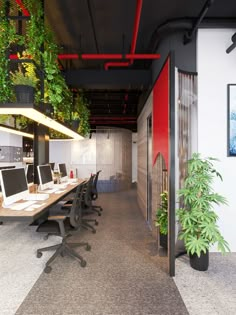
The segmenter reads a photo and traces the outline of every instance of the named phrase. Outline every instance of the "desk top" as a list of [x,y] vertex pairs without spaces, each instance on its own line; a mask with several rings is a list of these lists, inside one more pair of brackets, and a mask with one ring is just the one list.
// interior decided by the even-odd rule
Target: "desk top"
[[78,183],[72,183],[68,184],[66,188],[61,191],[61,193],[55,193],[49,194],[49,198],[45,200],[36,201],[36,204],[43,204],[40,207],[31,211],[19,210],[13,210],[0,206],[0,221],[27,221],[32,222],[39,218],[42,214],[48,210],[48,208],[55,204],[61,200],[67,195],[73,191],[78,185],[84,181],[84,179],[78,179]]

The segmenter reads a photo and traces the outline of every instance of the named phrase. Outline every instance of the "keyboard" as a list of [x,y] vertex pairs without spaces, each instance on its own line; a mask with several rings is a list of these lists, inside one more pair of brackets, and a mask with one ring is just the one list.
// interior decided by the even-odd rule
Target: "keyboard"
[[28,201],[20,203],[14,203],[8,206],[8,208],[10,208],[12,210],[22,210],[26,208],[35,203],[37,202],[32,200],[30,201]]
[[30,194],[26,196],[23,200],[29,200],[27,201],[32,200],[37,201],[41,200],[45,200],[49,198],[49,194],[44,193],[36,194],[38,193],[34,194],[36,193],[30,193]]
[[44,193],[49,194],[54,193],[59,190],[57,189],[59,188],[54,188],[52,189],[48,189],[41,191]]
[[67,183],[62,183],[60,184],[55,184],[52,186],[56,189],[65,189],[67,187]]

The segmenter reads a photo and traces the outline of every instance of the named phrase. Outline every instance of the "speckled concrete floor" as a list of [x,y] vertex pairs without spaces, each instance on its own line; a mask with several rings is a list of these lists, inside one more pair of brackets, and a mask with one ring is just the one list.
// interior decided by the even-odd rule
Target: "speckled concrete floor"
[[231,254],[224,256],[217,254],[210,254],[210,266],[207,272],[198,272],[190,268],[187,255],[176,259],[176,276],[173,281],[167,274],[167,262],[165,257],[158,257],[156,243],[149,231],[138,208],[135,198],[135,191],[116,194],[100,194],[98,203],[104,206],[104,212],[102,217],[98,217],[99,223],[96,234],[86,231],[72,238],[71,241],[82,240],[88,240],[92,246],[91,252],[87,252],[81,249],[80,252],[87,261],[87,267],[81,268],[77,262],[69,257],[59,257],[52,266],[54,270],[48,275],[43,272],[44,264],[51,254],[46,252],[40,260],[35,257],[35,252],[37,248],[57,243],[61,239],[57,237],[50,237],[48,241],[43,241],[43,235],[35,232],[35,227],[31,227],[21,223],[10,223],[0,226],[0,315],[52,315],[142,315],[177,315],[194,314],[206,315],[236,315],[236,254]]
[[197,271],[191,268],[189,264],[189,259],[187,255],[180,257],[176,260],[176,275],[174,280],[178,288],[188,310],[190,315],[236,315],[236,253],[229,253],[225,255],[221,255],[220,253],[210,253],[209,264],[209,269],[204,272]]
[[104,211],[102,216],[98,217],[99,223],[96,234],[86,231],[79,235],[73,237],[72,241],[77,239],[89,240],[92,247],[91,253],[81,249],[80,252],[87,261],[87,267],[81,268],[77,262],[69,257],[59,257],[52,266],[53,270],[50,275],[43,273],[40,277],[16,313],[18,315],[43,315],[48,314],[61,315],[138,315],[155,314],[184,315],[188,313],[174,282],[168,275],[165,269],[166,257],[158,258],[153,246],[153,238],[138,208],[136,201],[136,191],[111,194],[102,194],[99,198],[99,203],[103,205]]

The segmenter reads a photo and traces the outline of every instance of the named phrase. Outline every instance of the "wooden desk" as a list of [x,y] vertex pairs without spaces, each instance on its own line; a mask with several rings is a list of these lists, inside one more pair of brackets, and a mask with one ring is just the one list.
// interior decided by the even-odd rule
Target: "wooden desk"
[[48,211],[49,208],[61,200],[67,195],[73,191],[78,185],[84,181],[84,179],[78,179],[78,183],[68,184],[67,186],[60,194],[56,193],[49,194],[49,198],[45,200],[40,201],[36,201],[36,204],[42,204],[42,206],[32,211],[17,210],[13,210],[1,207],[0,208],[0,221],[4,222],[7,221],[25,221],[31,223],[38,219],[39,218]]

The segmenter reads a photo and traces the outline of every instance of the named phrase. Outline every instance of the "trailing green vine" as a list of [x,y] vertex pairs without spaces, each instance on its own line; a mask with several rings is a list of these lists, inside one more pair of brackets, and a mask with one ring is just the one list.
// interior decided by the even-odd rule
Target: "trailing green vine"
[[0,95],[0,102],[8,102],[12,99],[13,93],[12,88],[12,84],[9,75],[9,60],[7,54],[8,50],[13,43],[17,43],[19,37],[16,33],[14,25],[12,21],[9,21],[6,15],[6,3],[4,0],[0,0],[0,80],[1,84]]

